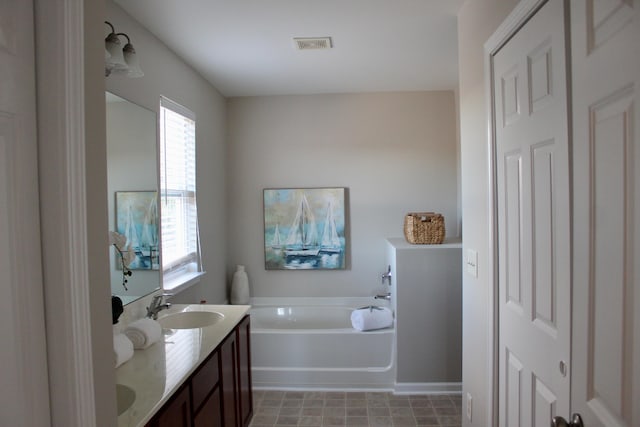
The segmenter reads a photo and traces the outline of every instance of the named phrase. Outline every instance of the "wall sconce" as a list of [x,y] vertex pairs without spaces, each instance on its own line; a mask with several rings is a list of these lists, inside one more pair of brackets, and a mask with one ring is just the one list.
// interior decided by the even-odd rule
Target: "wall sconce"
[[[105,76],[113,75],[124,75],[133,78],[138,77],[142,77],[144,74],[139,65],[137,55],[135,50],[130,42],[129,36],[124,33],[116,33],[112,24],[107,21],[103,21],[110,27],[111,31],[105,39]],[[126,37],[127,43],[122,49],[121,45],[120,36]]]

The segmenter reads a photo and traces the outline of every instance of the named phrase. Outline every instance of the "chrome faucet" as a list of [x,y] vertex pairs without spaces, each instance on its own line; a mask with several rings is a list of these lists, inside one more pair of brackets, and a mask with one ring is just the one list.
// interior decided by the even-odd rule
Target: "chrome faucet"
[[391,281],[392,275],[391,271],[391,267],[389,264],[387,271],[388,272],[383,273],[381,277],[382,277],[382,284],[386,283],[384,282],[387,281],[388,281],[388,285],[391,286]]
[[147,307],[147,313],[146,317],[152,319],[157,320],[158,314],[161,310],[170,308],[172,303],[167,302],[163,302],[164,298],[172,297],[174,294],[164,293],[163,294],[155,295],[153,298],[149,307]]
[[391,299],[391,292],[384,294],[378,294],[374,296],[374,299],[384,299],[390,301]]

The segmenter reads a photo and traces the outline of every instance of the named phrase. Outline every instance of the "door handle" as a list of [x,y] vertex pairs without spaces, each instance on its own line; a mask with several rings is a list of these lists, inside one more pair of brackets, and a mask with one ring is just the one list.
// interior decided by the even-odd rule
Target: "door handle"
[[552,418],[551,427],[584,427],[584,425],[580,414],[574,413],[570,422],[567,422],[564,418],[560,416],[556,416]]

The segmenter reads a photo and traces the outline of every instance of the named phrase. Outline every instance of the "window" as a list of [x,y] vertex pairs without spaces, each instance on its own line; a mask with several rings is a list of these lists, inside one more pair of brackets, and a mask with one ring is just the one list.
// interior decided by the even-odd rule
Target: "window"
[[162,256],[163,286],[165,290],[173,290],[194,283],[202,271],[198,231],[196,188],[195,132],[196,118],[194,113],[166,98],[161,96],[160,111],[160,175]]

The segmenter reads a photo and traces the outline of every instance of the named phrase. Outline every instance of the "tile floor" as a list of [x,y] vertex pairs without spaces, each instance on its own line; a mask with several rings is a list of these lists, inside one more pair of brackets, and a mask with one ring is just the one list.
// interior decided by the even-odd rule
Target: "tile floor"
[[254,416],[250,427],[299,426],[342,426],[397,427],[403,426],[461,427],[461,397],[457,395],[421,395],[397,396],[389,393],[375,392],[304,392],[282,391],[254,391]]

